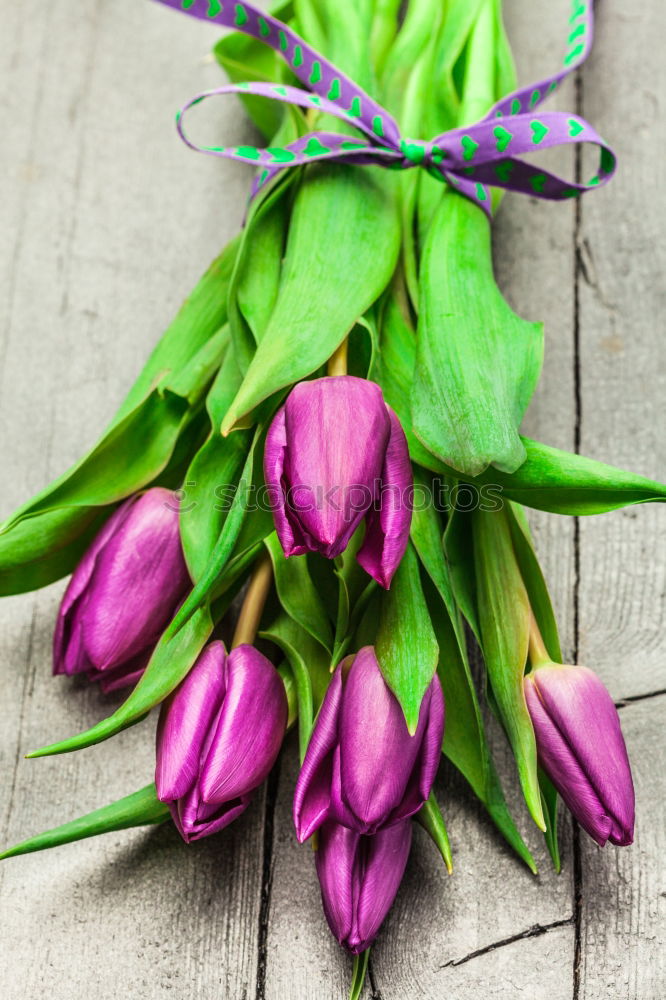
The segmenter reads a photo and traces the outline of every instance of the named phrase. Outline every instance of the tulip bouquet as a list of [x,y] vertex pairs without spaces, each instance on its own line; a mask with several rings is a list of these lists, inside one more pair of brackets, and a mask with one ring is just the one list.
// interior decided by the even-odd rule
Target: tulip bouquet
[[[107,739],[159,707],[155,781],[133,795],[6,850],[4,858],[135,825],[173,821],[186,844],[215,833],[239,817],[272,768],[288,730],[297,725],[302,767],[294,792],[294,826],[299,842],[312,838],[326,919],[339,942],[356,956],[353,995],[360,993],[370,946],[393,901],[408,860],[413,819],[426,827],[449,870],[452,864],[444,817],[432,790],[442,752],[459,769],[507,841],[534,872],[534,861],[507,807],[485,734],[482,706],[485,697],[510,742],[526,804],[558,868],[557,795],[596,843],[631,844],[634,819],[633,785],[617,713],[601,681],[588,668],[563,665],[556,623],[525,516],[525,505],[560,515],[589,515],[666,497],[666,486],[521,436],[519,427],[541,370],[543,328],[514,314],[495,285],[491,255],[491,216],[503,187],[558,201],[603,184],[614,171],[614,155],[583,118],[537,107],[590,51],[592,3],[576,0],[571,11],[564,68],[544,82],[517,90],[498,0],[279,0],[267,14],[246,2],[159,0],[190,15],[234,28],[214,50],[233,83],[217,93],[237,92],[267,147],[196,147],[250,163],[258,169],[242,233],[222,250],[169,327],[103,437],[80,462],[12,515],[0,529],[0,593],[23,593],[72,573],[55,626],[53,673],[84,675],[107,691],[127,687],[124,704],[90,730],[28,754],[33,757],[78,750]],[[589,181],[565,181],[520,156],[559,143],[587,141],[601,148],[600,168]],[[483,697],[474,682],[467,651],[474,644],[486,678]]]

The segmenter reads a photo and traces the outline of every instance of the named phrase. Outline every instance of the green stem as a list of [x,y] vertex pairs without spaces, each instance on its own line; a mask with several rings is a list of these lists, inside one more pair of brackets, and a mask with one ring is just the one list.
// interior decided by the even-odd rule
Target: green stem
[[348,337],[345,338],[328,360],[327,371],[327,376],[342,376],[347,375],[348,369]]
[[549,655],[535,617],[530,609],[529,644],[529,658],[532,668],[535,669],[543,665],[550,664],[552,661]]
[[352,982],[350,990],[349,1000],[360,1000],[365,982],[367,971],[370,952],[370,948],[360,954],[355,956],[354,959]]
[[406,98],[406,92],[416,64],[422,59],[422,54],[433,34],[432,22],[433,17],[431,0],[411,0],[404,22],[387,58],[386,69],[382,90],[382,102],[393,115],[397,116],[403,135],[419,134],[423,108],[420,103],[410,105]]
[[401,0],[376,0],[376,4],[371,36],[370,47],[376,75],[380,78],[386,58],[397,33],[398,27],[398,16]]
[[495,51],[496,29],[494,0],[487,0],[481,7],[470,36],[467,48],[462,100],[459,115],[459,126],[476,122],[484,116],[495,101]]
[[273,581],[273,568],[269,553],[264,553],[258,559],[252,574],[238,619],[232,642],[232,649],[244,644],[253,645],[265,603]]

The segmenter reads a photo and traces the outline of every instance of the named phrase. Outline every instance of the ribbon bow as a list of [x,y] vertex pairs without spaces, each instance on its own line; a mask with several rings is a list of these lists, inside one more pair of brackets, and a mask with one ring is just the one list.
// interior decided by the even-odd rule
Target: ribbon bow
[[[534,113],[537,107],[585,60],[592,46],[593,28],[592,0],[574,0],[569,23],[568,49],[562,70],[544,80],[513,92],[496,103],[482,120],[471,126],[449,130],[429,141],[402,138],[397,122],[385,109],[281,21],[256,9],[251,3],[214,0],[156,0],[196,18],[233,28],[264,42],[281,55],[298,79],[310,89],[260,82],[227,85],[194,96],[177,115],[178,131],[186,144],[199,152],[255,164],[259,169],[252,188],[252,198],[283,169],[322,160],[402,168],[421,166],[451,185],[490,214],[489,184],[551,200],[564,200],[606,183],[615,171],[616,156],[588,122],[576,115],[563,112]],[[184,128],[184,115],[193,106],[213,96],[233,93],[252,94],[334,115],[354,126],[368,138],[319,131],[310,133],[285,146],[261,148],[250,146],[225,147],[199,146],[189,139]],[[516,157],[565,143],[593,143],[601,149],[598,171],[587,183],[574,183]]]

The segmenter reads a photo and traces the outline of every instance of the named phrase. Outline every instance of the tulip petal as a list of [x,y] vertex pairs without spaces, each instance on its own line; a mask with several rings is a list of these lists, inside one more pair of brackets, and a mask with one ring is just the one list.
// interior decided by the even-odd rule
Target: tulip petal
[[152,655],[152,650],[148,650],[115,668],[102,671],[89,670],[87,676],[92,683],[98,683],[104,695],[136,684],[142,675]]
[[292,391],[285,405],[285,434],[284,479],[288,487],[286,510],[292,524],[297,524],[308,548],[332,559],[342,552],[370,506],[379,487],[384,457],[389,441],[391,424],[380,388],[372,382],[351,376],[336,376],[300,383]]
[[[373,648],[368,646],[357,653],[345,682],[339,725],[340,769],[334,769],[331,794],[331,818],[354,826],[357,832],[369,834],[394,821],[401,806],[413,772],[419,759],[428,719],[427,707],[420,715],[416,733],[410,737],[401,707],[383,679]],[[419,803],[414,803],[412,812],[419,808]]]
[[349,941],[350,950],[357,955],[372,944],[386,916],[394,901],[404,874],[410,851],[412,835],[412,823],[408,820],[380,831],[372,837],[364,838],[366,851],[364,870],[357,904],[356,925],[356,939]]
[[296,785],[293,806],[293,818],[298,841],[302,843],[318,829],[327,817],[331,800],[331,783],[334,753],[338,737],[338,724],[342,694],[342,663],[334,673],[319,711]]
[[190,582],[183,556],[178,527],[178,512],[171,491],[154,487],[136,500],[119,529],[112,534],[97,554],[93,570],[77,611],[84,621],[86,653],[91,666],[103,670],[121,664],[155,643],[181,600]]
[[320,884],[324,912],[331,931],[341,945],[345,946],[352,935],[355,919],[355,903],[359,893],[358,877],[359,873],[356,858],[361,838],[359,834],[339,824],[332,822],[325,822],[321,828],[315,858],[316,869]]
[[232,650],[227,659],[226,688],[222,708],[205,755],[200,778],[200,784],[203,800],[208,804],[221,803],[246,796],[264,781],[277,758],[286,729],[288,713],[288,704],[283,682],[270,661],[251,645],[244,644]]
[[95,537],[78,564],[63,595],[58,612],[53,641],[53,673],[70,675],[87,670],[90,666],[85,653],[80,621],[76,612],[94,570],[97,557],[109,539],[121,526],[130,514],[132,508],[139,498],[135,495],[123,502],[114,512]]
[[391,431],[382,469],[380,495],[367,515],[365,539],[357,555],[358,563],[384,588],[388,590],[392,578],[404,554],[408,541],[412,515],[413,476],[406,437],[395,413],[388,407]]
[[361,835],[335,822],[326,822],[320,830],[318,847],[315,857],[325,915],[330,928],[337,940],[353,954],[359,954],[371,945],[396,896],[408,859],[411,842],[411,821],[405,821],[371,836]]
[[297,522],[292,523],[285,508],[285,487],[283,481],[285,455],[287,446],[285,412],[284,405],[277,413],[271,424],[266,438],[264,454],[264,474],[270,497],[270,501],[277,534],[286,557],[303,554],[308,550]]
[[441,759],[445,720],[445,708],[444,697],[439,677],[435,673],[421,704],[419,722],[424,717],[424,727],[420,753],[403,799],[399,807],[392,815],[392,821],[404,819],[415,814],[427,802],[436,777]]
[[157,732],[156,788],[159,801],[168,802],[182,798],[195,786],[199,773],[202,753],[209,730],[220,710],[225,693],[226,651],[222,642],[214,641],[205,648],[183,682],[162,706]]
[[251,800],[251,796],[214,806],[207,806],[202,802],[198,788],[195,788],[183,798],[169,806],[172,817],[179,832],[186,843],[191,843],[218,832],[230,824],[246,810]]
[[584,829],[602,846],[609,840],[621,846],[632,843],[635,811],[633,781],[618,714],[610,695],[598,677],[586,667],[543,666],[525,678],[525,696],[535,730],[540,761],[569,808]]

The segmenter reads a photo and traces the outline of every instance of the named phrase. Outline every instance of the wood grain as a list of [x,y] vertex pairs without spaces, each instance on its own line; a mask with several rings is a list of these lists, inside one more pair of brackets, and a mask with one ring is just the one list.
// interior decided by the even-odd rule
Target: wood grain
[[664,796],[663,763],[666,752],[666,735],[664,727],[666,695],[627,705],[619,711],[631,760],[636,789],[637,820],[635,844],[629,849],[612,848],[601,850],[588,839],[584,844],[583,894],[580,987],[580,1000],[592,1000],[611,996],[616,1000],[661,1000],[666,994],[666,872],[663,859],[666,853],[666,806]]
[[[581,452],[661,480],[666,479],[666,447],[662,401],[666,392],[666,351],[664,340],[666,247],[663,237],[666,209],[663,195],[663,153],[666,146],[666,121],[662,112],[666,69],[660,38],[666,30],[666,9],[659,3],[647,12],[628,8],[618,0],[611,0],[599,8],[599,29],[594,51],[584,75],[583,111],[615,147],[621,164],[612,185],[581,202],[580,252],[580,341],[582,405]],[[600,671],[616,699],[666,689],[666,532],[662,505],[643,505],[621,513],[581,520],[580,660]]]
[[[240,222],[249,178],[244,167],[196,156],[182,147],[173,128],[173,113],[188,96],[221,80],[207,53],[218,32],[147,4],[96,0],[11,3],[0,0],[4,26],[0,65],[5,115],[0,160],[5,188],[0,203],[0,454],[3,470],[0,516],[36,491],[92,444],[189,288]],[[0,865],[3,937],[0,987],[9,1000],[60,1000],[91,994],[99,998],[220,997],[230,1000],[345,1000],[352,969],[325,926],[310,848],[295,844],[290,803],[298,765],[292,738],[276,776],[240,821],[220,836],[186,849],[171,827],[117,834]],[[577,886],[570,820],[562,816],[563,873],[555,877],[519,800],[513,765],[501,732],[492,734],[508,796],[543,873],[536,879],[513,857],[455,772],[445,766],[437,787],[453,844],[455,873],[448,878],[427,837],[418,829],[405,882],[376,946],[365,1000],[396,1000],[546,997],[550,1000],[660,1000],[666,993],[663,863],[663,696],[622,707],[638,792],[638,833],[633,849],[602,851],[582,839]],[[655,0],[639,11],[609,0],[598,6],[598,43],[582,75],[583,112],[621,153],[621,169],[610,187],[584,199],[580,209],[508,196],[496,222],[497,278],[518,313],[547,323],[543,379],[525,421],[525,433],[549,444],[584,453],[664,479],[664,447],[659,419],[665,381],[663,199],[659,198],[665,125],[659,112],[665,71],[660,51],[666,16]],[[26,762],[24,751],[88,726],[118,703],[81,683],[49,678],[52,624],[63,584],[0,602],[0,666],[4,708],[0,739],[0,830],[7,844],[127,793],[148,781],[153,768],[153,724],[148,722],[79,755]],[[647,507],[582,521],[531,513],[538,551],[554,596],[565,649],[599,671],[617,698],[644,696],[663,689],[666,538],[663,507]],[[506,0],[506,18],[524,82],[557,65],[568,6]],[[235,142],[252,141],[241,111],[232,101],[217,105],[206,126]],[[551,105],[574,109],[573,86],[565,86]],[[550,163],[573,177],[573,156],[565,150]]]

